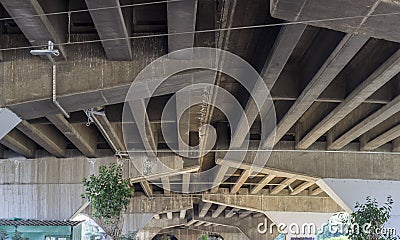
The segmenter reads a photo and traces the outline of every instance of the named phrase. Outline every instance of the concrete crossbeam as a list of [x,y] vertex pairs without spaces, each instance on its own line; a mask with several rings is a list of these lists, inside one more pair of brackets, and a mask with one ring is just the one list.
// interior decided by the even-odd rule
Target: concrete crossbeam
[[329,197],[294,196],[250,195],[237,195],[215,194],[204,194],[202,198],[204,202],[238,208],[250,211],[260,212],[273,211],[282,211],[305,212],[325,212],[329,213],[341,211],[343,209],[338,204]]

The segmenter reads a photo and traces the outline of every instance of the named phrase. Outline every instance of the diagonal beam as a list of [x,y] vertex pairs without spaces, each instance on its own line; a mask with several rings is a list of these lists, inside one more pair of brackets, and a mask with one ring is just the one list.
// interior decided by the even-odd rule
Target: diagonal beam
[[[271,51],[262,69],[261,74],[270,91],[271,90],[281,73],[288,60],[305,30],[306,26],[307,25],[299,24],[282,27]],[[245,110],[246,116],[241,116],[238,126],[232,138],[231,143],[233,147],[240,147],[244,141],[248,130],[255,120],[258,114],[257,107],[254,101],[249,100]],[[259,92],[255,92],[259,94],[266,94]],[[254,98],[258,97],[253,94]],[[259,113],[262,115],[266,113]],[[255,85],[255,91],[257,88]]]
[[140,184],[143,190],[146,195],[146,196],[151,197],[153,195],[153,191],[151,183],[150,185],[149,182],[145,180],[141,180],[143,181],[140,181]]
[[199,213],[199,217],[201,218],[205,216],[208,212],[212,205],[212,203],[208,203],[209,202],[205,203],[201,203],[200,206],[201,208]]
[[320,194],[324,192],[323,189],[322,189],[318,187],[316,189],[312,190],[310,194],[311,196],[315,196]]
[[270,174],[266,176],[258,183],[258,185],[252,189],[250,193],[252,194],[256,194],[260,191],[276,177],[276,175]]
[[[64,42],[67,34],[56,29],[63,29],[61,28],[55,28],[50,20],[48,16],[44,15],[46,13],[43,9],[38,0],[0,0],[1,3],[7,11],[24,34],[30,43],[35,46],[46,46],[51,39],[55,44]],[[66,58],[66,52],[63,46],[57,46],[60,50],[61,54]]]
[[156,140],[154,136],[150,121],[146,110],[146,106],[144,101],[145,100],[141,99],[139,100],[129,101],[130,105],[137,128],[141,137],[144,148],[145,151],[146,149],[146,154],[150,157],[156,157],[157,145]]
[[221,205],[219,205],[216,210],[212,213],[212,218],[216,218],[220,216],[222,212],[226,209],[227,206]]
[[122,152],[126,150],[126,148],[121,138],[122,134],[122,132],[118,133],[115,125],[113,126],[105,115],[92,114],[92,117],[95,124],[108,143],[115,153]]
[[15,152],[20,154],[27,158],[33,158],[35,157],[36,145],[32,140],[27,137],[18,130],[15,129],[11,131],[2,139],[0,141],[1,144],[7,147]]
[[348,131],[335,140],[329,145],[328,144],[328,149],[337,150],[342,148],[349,143],[363,134],[370,130],[390,117],[398,112],[400,108],[400,96],[398,96],[389,103],[375,112]]
[[316,183],[313,182],[305,182],[303,183],[294,189],[293,192],[290,193],[290,195],[296,195],[300,193],[306,189],[310,187],[314,184]]
[[250,211],[245,211],[247,212],[239,213],[239,218],[245,218],[253,213]]
[[237,208],[232,208],[229,212],[225,214],[225,218],[231,218],[232,217],[239,212],[239,209]]
[[40,124],[31,124],[24,119],[17,127],[18,129],[35,142],[42,147],[47,151],[53,155],[59,157],[66,157],[67,153],[66,152],[66,145],[67,147],[66,139],[62,136],[60,136],[60,133],[50,125]]
[[400,125],[398,125],[394,127],[385,132],[373,139],[368,142],[363,146],[361,146],[362,150],[373,150],[391,141],[396,139],[396,138],[400,137]]
[[233,187],[230,192],[232,194],[236,194],[246,181],[250,176],[251,171],[249,170],[243,170],[242,174],[241,175],[234,186]]
[[66,120],[62,114],[53,115],[47,116],[48,120],[54,124],[84,155],[88,157],[96,157],[96,148],[97,143],[96,134],[92,128],[85,126],[81,124],[71,124]]
[[311,146],[314,142],[329,130],[361,104],[370,96],[399,73],[400,69],[400,50],[398,50],[366,79],[340,104],[302,138],[297,145],[297,149],[306,149]]
[[[108,59],[111,60],[132,60],[132,53],[131,40],[129,39],[130,35],[127,28],[121,8],[119,0],[104,0],[100,1],[96,0],[85,0],[91,16],[99,36],[102,41],[102,44]],[[107,9],[93,10],[99,8],[105,8]],[[107,39],[118,39],[116,40],[109,40]],[[130,20],[126,22],[130,22]]]
[[297,179],[294,178],[288,178],[286,179],[279,184],[279,186],[276,186],[276,187],[272,189],[271,194],[274,195],[278,194],[279,193],[285,188],[287,187]]
[[348,34],[344,36],[344,37],[311,80],[293,105],[277,125],[275,131],[275,137],[272,133],[265,137],[265,139],[262,145],[265,149],[269,146],[274,146],[303,115],[311,106],[316,101],[319,96],[329,85],[366,43],[370,38],[363,36]]

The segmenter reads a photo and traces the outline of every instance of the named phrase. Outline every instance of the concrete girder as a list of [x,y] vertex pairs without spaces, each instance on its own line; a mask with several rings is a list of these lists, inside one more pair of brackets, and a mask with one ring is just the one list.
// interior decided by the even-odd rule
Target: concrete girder
[[48,120],[54,124],[84,155],[90,157],[96,157],[97,140],[97,136],[93,128],[86,126],[82,124],[70,124],[65,118],[62,114],[53,115],[47,116]]
[[267,148],[272,148],[303,115],[308,110],[318,97],[329,85],[341,71],[353,58],[370,38],[363,36],[347,34],[343,38],[318,71],[313,77],[296,101],[275,128],[275,134],[266,133],[269,135],[264,136],[264,142],[262,143],[262,147]]
[[104,137],[108,143],[111,148],[115,153],[120,152],[124,152],[126,149],[124,142],[123,144],[122,135],[122,130],[120,125],[110,123],[110,122],[106,116],[95,114],[93,114],[92,117],[97,127]]
[[223,205],[236,208],[244,209],[250,211],[264,213],[268,211],[281,211],[304,212],[326,212],[330,213],[335,212],[342,211],[342,208],[329,197],[293,196],[283,196],[261,195],[238,195],[216,194],[203,194],[202,200],[205,202],[214,204]]
[[[128,19],[125,21],[119,0],[104,0],[100,1],[94,0],[85,0],[87,6],[99,36],[102,41],[102,45],[109,60],[124,61],[132,60],[132,40],[128,38],[132,35],[128,30],[126,24],[132,23],[133,19]],[[92,9],[104,8],[99,10],[94,10]]]
[[[27,38],[30,44],[34,46],[43,46],[47,49],[48,41],[51,41],[56,44],[65,42],[67,36],[66,28],[67,21],[63,21],[66,27],[61,28],[59,23],[52,22],[49,16],[43,15],[46,13],[44,8],[63,6],[63,4],[55,4],[52,2],[47,2],[48,6],[41,6],[38,0],[0,0],[1,3]],[[56,46],[64,57],[65,59],[67,56],[66,49],[62,46]],[[54,12],[67,10],[66,8],[64,9],[53,9]],[[67,19],[66,14],[63,18]],[[53,15],[53,22],[55,19]]]
[[66,157],[67,152],[66,151],[67,144],[66,139],[62,136],[60,134],[55,128],[49,125],[35,124],[31,124],[24,119],[17,127],[17,128],[35,142],[42,147],[47,151],[53,155],[59,157]]
[[387,143],[400,137],[400,125],[397,125],[373,139],[369,141],[363,145],[361,145],[361,149],[364,150],[373,150]]
[[[283,69],[292,53],[305,30],[306,26],[307,25],[300,24],[296,25],[283,26],[280,31],[272,49],[262,69],[261,74],[270,91],[283,70]],[[245,110],[246,116],[242,116],[231,141],[233,147],[239,148],[242,144],[247,134],[246,130],[253,124],[258,114],[262,115],[266,113],[259,113],[258,108],[253,100],[249,99]],[[252,94],[253,98],[257,98],[256,94]],[[254,90],[257,90],[257,86],[254,86]]]
[[[188,1],[168,2],[167,5],[167,11],[168,33],[172,35],[168,35],[168,51],[171,52],[186,48],[192,48],[194,45],[194,32],[196,28],[196,20],[197,6],[198,0],[186,0]],[[182,56],[184,59],[191,56]],[[178,33],[187,33],[185,34],[176,34]]]
[[337,150],[342,148],[353,140],[359,137],[387,119],[397,113],[400,106],[400,96],[398,96],[392,100],[392,101],[381,108],[366,118],[355,126],[339,137],[328,144],[328,149]]
[[[300,180],[309,181],[315,181],[321,178],[356,179],[383,180],[400,180],[397,170],[400,168],[399,153],[393,152],[366,152],[354,151],[350,148],[342,151],[332,151],[318,150],[317,145],[315,150],[295,150],[293,144],[289,142],[282,142],[276,146],[280,147],[272,151],[266,166],[263,166],[261,172],[268,174],[274,174],[285,177],[295,177]],[[247,158],[240,164],[233,161],[223,161],[216,158],[217,163],[227,165],[233,168],[250,169],[253,159]]]
[[7,147],[17,153],[22,155],[27,158],[34,158],[35,156],[36,148],[36,144],[30,139],[23,134],[18,130],[14,129],[11,131],[4,137],[0,141],[1,144]]
[[391,56],[365,80],[339,105],[332,111],[302,138],[296,146],[299,149],[307,149],[319,138],[362,103],[370,96],[399,73],[400,69],[400,50],[398,50]]
[[[274,0],[271,3],[271,16],[289,21],[310,21],[306,24],[331,29],[344,32],[361,34],[380,39],[385,39],[391,41],[400,42],[399,28],[396,24],[399,20],[398,14],[387,14],[390,13],[396,13],[400,11],[400,5],[397,1],[385,0],[365,0],[363,4],[350,0],[338,0],[325,2],[322,5],[320,1]],[[330,19],[335,17],[336,21],[314,21],[322,19]],[[384,14],[381,16],[378,14]]]
[[193,208],[193,199],[191,196],[175,195],[169,196],[154,196],[151,198],[144,196],[136,196],[132,197],[131,202],[127,209],[126,213],[158,213],[156,214],[171,212],[178,212],[183,209],[189,210]]

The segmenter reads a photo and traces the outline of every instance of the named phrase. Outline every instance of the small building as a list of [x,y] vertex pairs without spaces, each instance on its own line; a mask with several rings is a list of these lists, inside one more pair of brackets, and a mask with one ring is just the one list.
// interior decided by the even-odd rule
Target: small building
[[81,221],[74,221],[42,220],[20,219],[0,219],[0,239],[11,239],[17,234],[21,240],[80,240],[82,227]]

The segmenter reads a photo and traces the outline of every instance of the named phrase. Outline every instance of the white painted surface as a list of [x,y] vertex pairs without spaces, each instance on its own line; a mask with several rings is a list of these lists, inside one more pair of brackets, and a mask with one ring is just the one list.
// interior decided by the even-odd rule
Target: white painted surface
[[15,114],[13,112],[6,108],[0,108],[0,140],[5,136],[15,127],[21,122],[21,119]]
[[[380,204],[384,204],[386,202],[387,196],[392,196],[394,201],[392,213],[393,216],[388,225],[392,227],[396,227],[398,232],[400,232],[400,181],[388,181],[370,180],[348,179],[323,179],[320,186],[329,193],[330,192],[337,196],[340,200],[336,202],[343,207],[342,205],[345,204],[345,207],[354,212],[356,202],[364,203],[367,196],[369,196],[376,199]],[[337,200],[333,197],[335,201]]]

